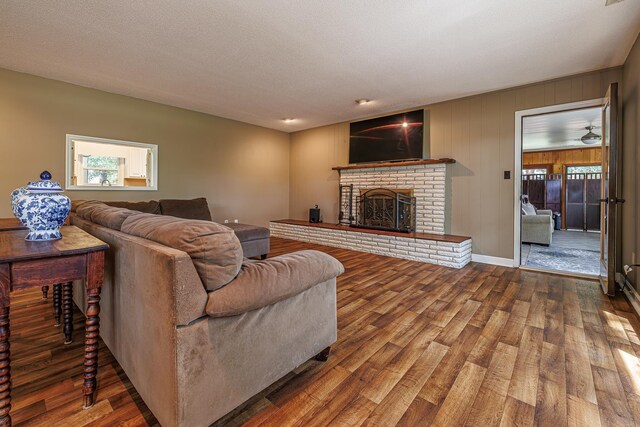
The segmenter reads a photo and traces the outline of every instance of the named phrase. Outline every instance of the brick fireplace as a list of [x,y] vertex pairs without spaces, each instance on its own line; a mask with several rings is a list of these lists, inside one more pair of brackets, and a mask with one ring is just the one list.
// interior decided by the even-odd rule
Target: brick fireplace
[[[455,162],[450,159],[441,159],[379,164],[355,165],[333,168],[340,173],[340,188],[339,195],[340,211],[339,224],[313,224],[299,220],[289,220],[271,221],[270,226],[271,236],[291,239],[406,259],[457,268],[463,268],[471,259],[472,242],[470,237],[445,234],[447,213],[446,192],[447,164]],[[386,202],[377,201],[376,209],[384,209],[384,214],[370,215],[362,201],[363,196],[369,193],[387,194]],[[406,217],[410,214],[411,227],[407,228]],[[397,200],[409,200],[408,204],[397,204]],[[395,220],[393,215],[400,215]]]
[[363,190],[382,188],[399,191],[410,189],[415,200],[416,205],[415,232],[445,234],[445,192],[447,165],[450,161],[439,163],[426,163],[418,161],[411,162],[388,163],[371,167],[352,167],[336,168],[340,173],[341,198],[340,203],[341,218],[340,222],[345,225],[351,225],[358,222],[358,197]]

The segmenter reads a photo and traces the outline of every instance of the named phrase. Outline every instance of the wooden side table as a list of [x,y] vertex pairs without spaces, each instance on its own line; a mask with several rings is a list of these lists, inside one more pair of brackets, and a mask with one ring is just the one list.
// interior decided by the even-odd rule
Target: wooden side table
[[7,231],[22,230],[26,229],[18,219],[14,218],[0,218],[0,231]]
[[84,280],[87,291],[88,301],[85,325],[85,349],[83,382],[84,408],[93,407],[96,384],[99,329],[100,293],[104,275],[104,253],[108,248],[107,244],[74,226],[61,227],[62,239],[43,242],[28,242],[24,240],[27,230],[7,231],[0,233],[0,426],[10,426],[11,391],[10,370],[10,326],[9,319],[11,291],[41,286],[52,283],[65,283],[68,290],[72,281]]
[[[53,306],[54,310],[55,326],[60,326],[62,314],[62,284],[55,284],[53,292]],[[0,232],[6,231],[23,230],[28,229],[16,218],[0,218]],[[41,287],[43,299],[47,299],[48,297],[49,286],[48,284]],[[72,315],[65,319],[69,320],[72,325]],[[71,340],[65,337],[65,342],[67,343],[71,342]]]

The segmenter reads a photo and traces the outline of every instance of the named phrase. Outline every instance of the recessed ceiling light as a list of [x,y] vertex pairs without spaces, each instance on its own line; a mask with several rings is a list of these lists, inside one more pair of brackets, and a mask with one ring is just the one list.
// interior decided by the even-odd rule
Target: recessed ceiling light
[[366,99],[359,99],[354,102],[359,105],[363,105],[368,103],[371,102],[370,100]]
[[296,120],[293,118],[283,118],[282,121],[284,121],[286,123],[290,123]]

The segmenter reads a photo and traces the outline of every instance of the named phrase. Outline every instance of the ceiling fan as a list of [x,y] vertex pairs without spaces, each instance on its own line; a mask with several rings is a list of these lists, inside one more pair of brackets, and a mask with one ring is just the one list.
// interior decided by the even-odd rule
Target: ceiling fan
[[594,126],[588,126],[584,128],[588,130],[588,132],[580,138],[581,142],[587,145],[592,145],[596,144],[600,142],[602,137],[599,135],[593,132]]

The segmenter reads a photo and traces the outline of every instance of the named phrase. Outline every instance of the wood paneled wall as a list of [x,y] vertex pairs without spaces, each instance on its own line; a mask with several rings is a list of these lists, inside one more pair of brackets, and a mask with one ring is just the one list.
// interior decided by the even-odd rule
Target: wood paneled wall
[[540,151],[523,153],[523,167],[536,166],[548,166],[548,173],[560,174],[564,173],[564,165],[578,165],[601,164],[601,147],[590,147],[586,148],[560,150]]
[[[473,253],[512,259],[514,254],[514,179],[503,180],[503,171],[513,171],[515,166],[515,111],[599,98],[604,96],[610,82],[621,82],[622,68],[613,68],[469,97],[425,106],[430,115],[431,158],[451,157],[458,162],[449,166],[450,183],[447,187],[450,192],[449,220],[450,228],[446,231],[453,234],[466,235],[473,237]],[[325,222],[336,222],[338,213],[338,174],[331,167],[347,164],[349,127],[345,122],[292,134],[290,164],[290,216],[295,219],[306,219],[309,208],[319,203]]]

